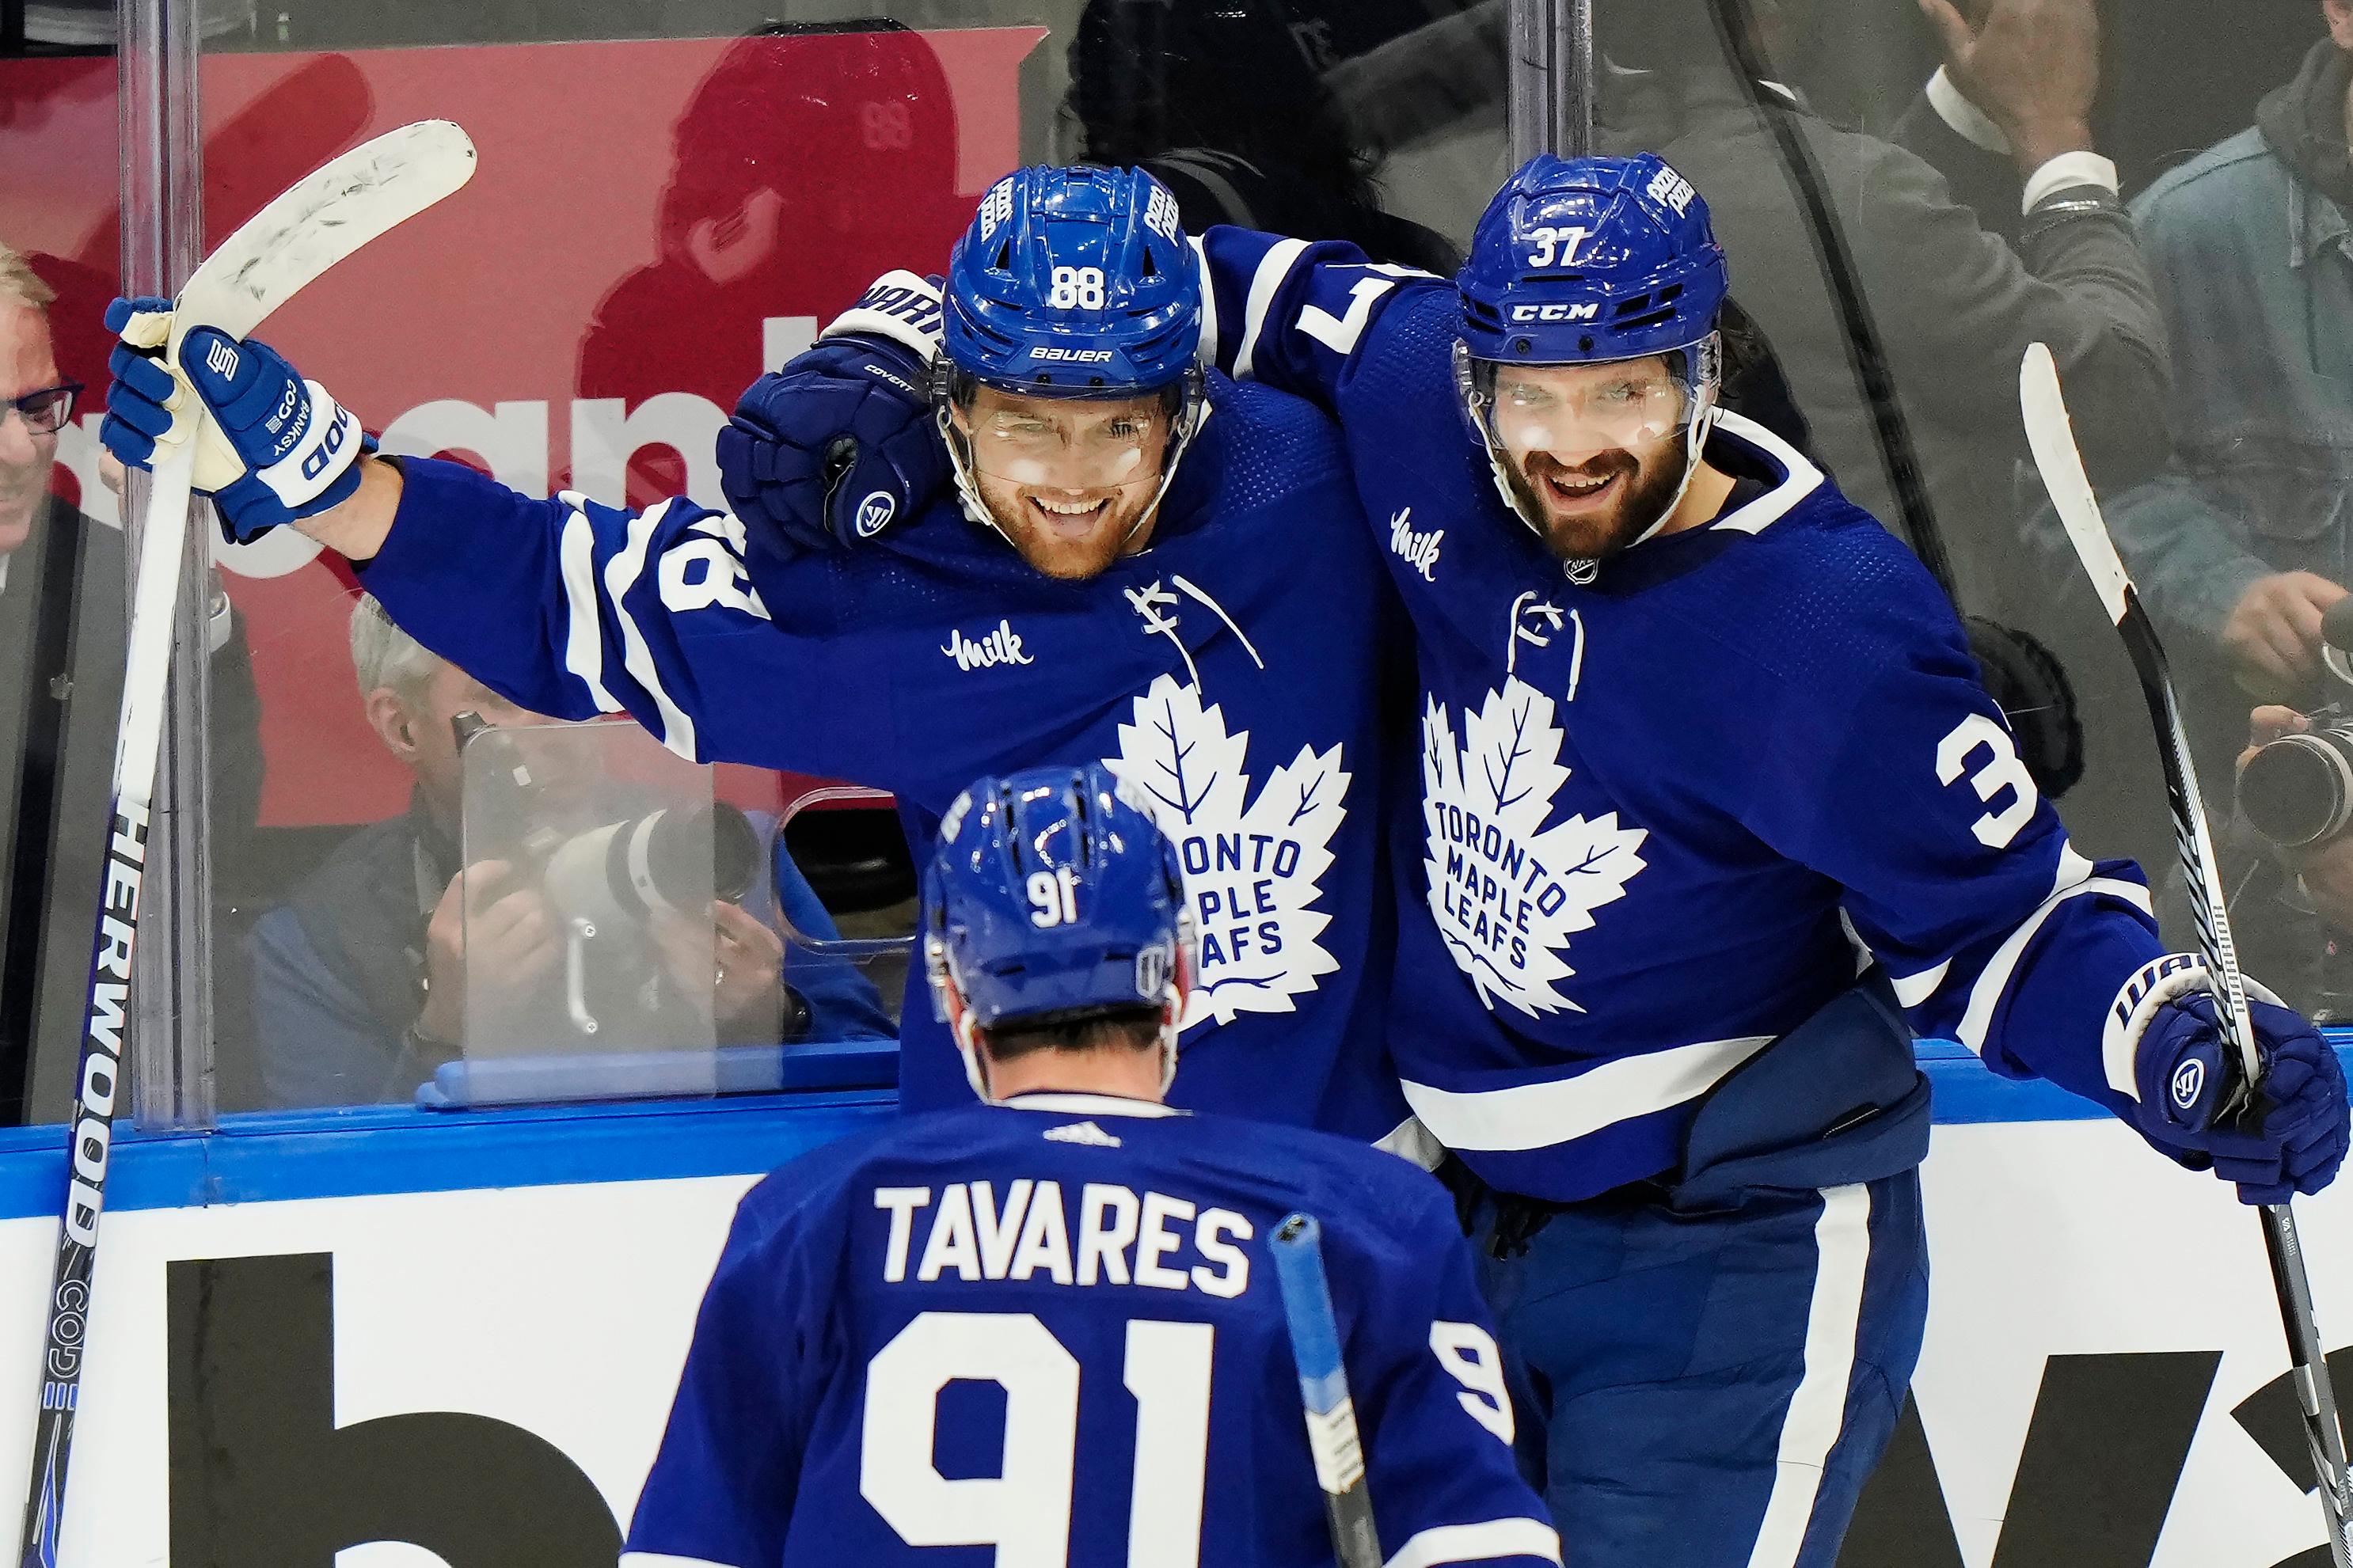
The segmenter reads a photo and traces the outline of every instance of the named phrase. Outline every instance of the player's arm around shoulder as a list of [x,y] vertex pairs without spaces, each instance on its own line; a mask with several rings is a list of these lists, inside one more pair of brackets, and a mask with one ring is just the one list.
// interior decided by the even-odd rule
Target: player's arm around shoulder
[[1374,261],[1351,243],[1292,238],[1229,226],[1214,226],[1192,240],[1202,270],[1204,356],[1235,380],[1258,380],[1340,412],[1341,390],[1354,363],[1378,338],[1371,329],[1391,305],[1408,291],[1442,281],[1417,269]]
[[1381,1540],[1390,1563],[1480,1563],[1526,1568],[1562,1563],[1560,1542],[1542,1501],[1522,1478],[1515,1458],[1517,1426],[1499,1348],[1450,1195],[1432,1177],[1393,1155],[1361,1150],[1368,1167],[1351,1204],[1327,1200],[1335,1214],[1322,1219],[1352,1387],[1368,1459],[1368,1480]]

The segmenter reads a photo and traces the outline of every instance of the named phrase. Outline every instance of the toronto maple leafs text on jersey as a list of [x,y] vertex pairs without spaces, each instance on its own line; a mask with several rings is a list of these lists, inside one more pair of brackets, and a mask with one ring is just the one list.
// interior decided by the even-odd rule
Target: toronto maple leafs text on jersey
[[[938,816],[976,775],[1047,763],[1102,760],[1139,788],[1180,853],[1201,940],[1198,984],[1187,1016],[1177,1101],[1381,1138],[1406,1120],[1378,1022],[1390,925],[1377,887],[1382,757],[1383,652],[1397,646],[1396,610],[1328,420],[1295,398],[1220,380],[1210,392],[1216,412],[1174,479],[1150,548],[1083,584],[1046,579],[947,500],[858,552],[750,552],[739,521],[677,500],[632,516],[571,495],[529,500],[452,464],[411,460],[395,528],[364,577],[395,618],[420,639],[525,707],[571,719],[624,709],[682,754],[848,779],[892,792],[919,865],[927,858]],[[969,1099],[958,1061],[923,994],[918,968],[902,1020],[902,1093],[917,1107]]]
[[2103,1016],[2123,983],[2160,951],[2138,871],[2079,856],[2023,766],[2000,710],[1984,693],[1954,611],[1905,549],[1771,433],[1727,415],[1705,453],[1737,486],[1712,524],[1638,545],[1580,585],[1504,503],[1459,404],[1452,366],[1458,305],[1450,284],[1369,263],[1352,248],[1216,227],[1196,242],[1215,301],[1220,365],[1312,398],[1338,415],[1374,533],[1415,627],[1422,717],[1421,810],[1396,816],[1400,927],[1391,1033],[1410,1102],[1431,1131],[1496,1185],[1565,1201],[1676,1170],[1694,1110],[1715,1086],[1855,983],[1859,945],[1879,963],[1917,1030],[1960,1039],[2004,1074],[2038,1073],[2116,1110],[2131,1080],[2102,1058]]
[[1514,1415],[1501,1360],[1445,1191],[1401,1161],[1323,1134],[1168,1113],[1147,1102],[1078,1094],[1039,1094],[903,1121],[877,1139],[837,1144],[784,1168],[744,1198],[705,1298],[665,1436],[636,1510],[623,1568],[796,1568],[802,1563],[923,1564],[944,1546],[991,1547],[998,1563],[1324,1568],[1332,1553],[1267,1238],[1293,1206],[1317,1215],[1383,1542],[1395,1563],[1558,1564],[1559,1541],[1513,1461]]

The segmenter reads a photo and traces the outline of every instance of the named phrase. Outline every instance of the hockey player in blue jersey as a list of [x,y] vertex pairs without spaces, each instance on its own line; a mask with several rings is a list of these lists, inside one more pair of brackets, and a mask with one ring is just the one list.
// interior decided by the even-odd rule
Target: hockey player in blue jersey
[[638,1503],[622,1568],[777,1568],[980,1562],[1039,1568],[1072,1563],[1323,1568],[1334,1560],[1268,1240],[1292,1209],[1318,1217],[1378,1528],[1392,1568],[1453,1563],[1558,1564],[1558,1539],[1512,1460],[1513,1417],[1497,1352],[1445,1190],[1407,1163],[1331,1135],[1171,1112],[1164,1104],[1192,975],[1192,931],[1176,846],[1156,830],[1147,797],[1096,764],[980,780],[946,812],[925,878],[922,930],[931,991],[984,1104],[920,1116],[807,1155],[762,1181],[743,1201],[705,1298],[661,1447]]
[[[525,498],[448,461],[361,458],[318,444],[349,417],[262,345],[192,332],[185,373],[230,435],[200,479],[240,533],[290,521],[347,554],[392,616],[420,641],[531,710],[573,718],[623,708],[684,755],[846,778],[893,792],[918,865],[942,810],[976,772],[1043,761],[1105,760],[1151,795],[1180,845],[1201,929],[1202,973],[1185,1027],[1192,1063],[1180,1100],[1380,1139],[1409,1123],[1378,1028],[1392,924],[1378,879],[1384,718],[1403,718],[1405,669],[1391,698],[1363,672],[1402,639],[1330,420],[1300,399],[1204,372],[1198,279],[1167,191],[1142,173],[1039,168],[998,182],[954,253],[945,292],[906,274],[886,280],[832,328],[815,358],[829,367],[828,408],[850,420],[871,388],[922,401],[902,459],[955,468],[961,492],[892,517],[886,498],[854,508],[845,539],[893,528],[854,552],[820,528],[791,539],[680,499],[632,516],[579,497]],[[162,301],[118,304],[110,320],[124,332],[106,439],[127,461],[146,461],[174,384],[142,345],[162,341]],[[969,1098],[926,1010],[906,1008],[902,1093],[916,1108]],[[306,436],[269,423],[289,400],[304,409]],[[944,314],[945,357],[929,358]]]
[[[1957,1037],[2004,1076],[2041,1075],[2108,1108],[2163,1152],[2268,1203],[2327,1184],[2345,1156],[2348,1121],[2340,1064],[2303,1018],[2268,1003],[2254,1009],[2270,1074],[2247,1116],[2221,1120],[2235,1086],[2196,960],[2162,952],[2137,870],[2079,856],[2025,769],[1949,606],[1915,559],[1797,450],[1716,405],[1726,267],[1696,191],[1659,159],[1541,159],[1520,170],[1482,218],[1464,269],[1451,281],[1370,263],[1352,247],[1216,227],[1199,238],[1220,365],[1316,400],[1339,416],[1366,504],[1414,626],[1422,692],[1421,799],[1393,815],[1401,921],[1390,1040],[1419,1117],[1451,1151],[1489,1251],[1485,1284],[1531,1409],[1546,1425],[1548,1495],[1569,1561],[1599,1568],[1827,1568],[1897,1415],[1918,1351],[1927,1292],[1916,1166],[1927,1148],[1929,1107],[1912,1034]],[[821,448],[824,430],[803,426],[777,453]],[[840,457],[872,472],[869,437]]]

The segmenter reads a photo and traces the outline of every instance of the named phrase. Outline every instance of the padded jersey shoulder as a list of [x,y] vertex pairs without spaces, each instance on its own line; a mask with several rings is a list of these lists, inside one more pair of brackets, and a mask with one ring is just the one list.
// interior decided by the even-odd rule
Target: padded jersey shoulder
[[[1974,670],[1957,614],[1934,580],[1905,544],[1824,480],[1820,488],[1760,531],[1729,538],[1718,554],[1658,596],[1680,634],[1809,700],[1829,703],[1852,703],[1892,673],[1922,669],[1966,675]],[[1726,704],[1726,717],[1736,722],[1742,700]],[[1736,679],[1723,688],[1736,693],[1752,683]]]

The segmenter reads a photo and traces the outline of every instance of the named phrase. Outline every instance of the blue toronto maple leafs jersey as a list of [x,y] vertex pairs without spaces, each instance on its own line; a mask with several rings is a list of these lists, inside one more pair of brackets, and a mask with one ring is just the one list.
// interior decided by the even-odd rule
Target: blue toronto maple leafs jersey
[[622,1568],[769,1568],[846,1564],[1327,1568],[1333,1556],[1267,1238],[1293,1208],[1317,1215],[1382,1544],[1392,1565],[1558,1563],[1558,1539],[1512,1460],[1513,1415],[1500,1360],[1447,1194],[1404,1161],[1324,1134],[1167,1113],[1155,1103],[1088,1095],[1042,1094],[908,1119],[876,1139],[835,1143],[767,1177],[744,1199],[704,1300],[663,1442],[638,1505]]
[[[1409,674],[1400,659],[1388,691],[1377,671],[1405,639],[1329,419],[1295,397],[1219,379],[1211,416],[1173,479],[1149,549],[1082,583],[1046,578],[948,500],[860,550],[746,556],[742,524],[681,499],[631,515],[575,496],[525,499],[456,464],[411,460],[394,528],[364,579],[399,625],[485,683],[532,710],[572,719],[624,709],[681,754],[848,779],[893,793],[918,865],[927,862],[939,817],[974,777],[1033,765],[1101,759],[1141,787],[1181,854],[1201,942],[1198,987],[1186,1026],[1176,1102],[1381,1139],[1407,1121],[1379,1023],[1394,925],[1378,880],[1385,772],[1382,718],[1409,724]],[[917,964],[902,1021],[902,1096],[914,1108],[970,1100],[959,1059],[933,1015]]]
[[2161,952],[2137,869],[2080,857],[2022,765],[2001,712],[1983,689],[1955,613],[1915,558],[1802,457],[1757,425],[1725,415],[1705,456],[1740,484],[1712,524],[1639,544],[1580,586],[1503,500],[1455,393],[1456,295],[1450,283],[1366,263],[1353,248],[1215,227],[1198,242],[1216,297],[1220,363],[1319,401],[1339,416],[1366,510],[1415,627],[1421,689],[1421,800],[1398,814],[1400,928],[1391,1039],[1409,1101],[1429,1129],[1497,1186],[1565,1201],[1674,1170],[1694,1109],[1734,1069],[1855,982],[1860,945],[1879,961],[1917,1031],[1960,1039],[2007,1076],[2036,1073],[2118,1110],[2131,1092],[2131,1064],[2104,1056],[2105,1012],[2132,971]]

